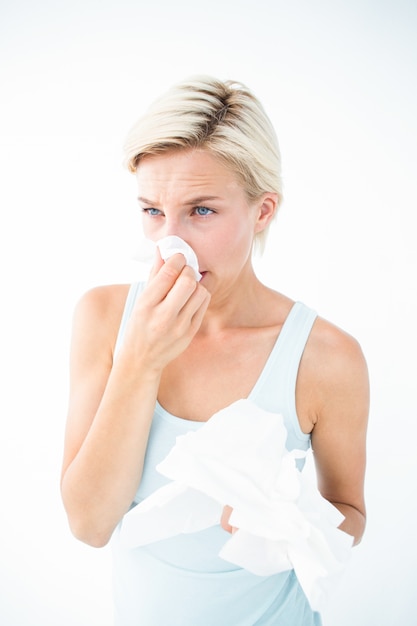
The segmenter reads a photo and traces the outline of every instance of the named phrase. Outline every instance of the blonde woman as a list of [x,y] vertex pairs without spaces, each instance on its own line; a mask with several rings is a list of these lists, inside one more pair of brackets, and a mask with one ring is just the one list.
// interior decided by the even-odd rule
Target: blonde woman
[[[176,254],[164,262],[158,252],[147,284],[96,287],[83,296],[75,310],[71,359],[71,388],[62,475],[62,495],[72,531],[77,538],[93,546],[105,546],[128,511],[167,481],[155,468],[175,444],[177,435],[199,430],[214,413],[246,397],[263,409],[283,415],[288,432],[287,449],[306,449],[312,444],[320,493],[345,516],[340,528],[360,542],[365,526],[364,484],[366,427],[368,410],[368,379],[365,361],[357,341],[306,307],[261,283],[251,265],[254,245],[262,247],[282,199],[280,154],[275,133],[258,99],[242,84],[201,76],[174,86],[156,102],[131,130],[126,143],[127,167],[136,175],[145,236],[155,242],[174,234],[191,246],[197,257],[202,280],[198,280],[182,254]],[[262,577],[222,560],[217,553],[231,531],[229,502],[224,502],[223,514],[215,527],[196,533],[179,535],[128,551],[115,543],[115,613],[118,626],[233,626],[274,625],[309,626],[321,624],[320,614],[311,609],[293,570]]]

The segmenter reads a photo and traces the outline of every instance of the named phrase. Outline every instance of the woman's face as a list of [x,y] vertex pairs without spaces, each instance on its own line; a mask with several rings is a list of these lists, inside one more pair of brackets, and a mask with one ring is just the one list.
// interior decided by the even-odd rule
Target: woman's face
[[194,250],[197,256],[203,284],[212,294],[222,292],[226,295],[228,290],[251,266],[251,251],[255,233],[265,227],[265,206],[270,204],[263,199],[253,204],[249,203],[244,190],[236,175],[207,151],[202,150],[171,151],[162,155],[146,156],[139,164],[137,171],[139,203],[143,213],[143,227],[145,236],[155,241],[169,235],[177,235],[187,242]]

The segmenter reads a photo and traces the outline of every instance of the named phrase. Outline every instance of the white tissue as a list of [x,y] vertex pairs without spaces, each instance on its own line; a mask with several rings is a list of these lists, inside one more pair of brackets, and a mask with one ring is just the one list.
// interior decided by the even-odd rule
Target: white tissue
[[270,575],[293,568],[313,610],[319,610],[324,598],[324,588],[328,586],[328,578],[339,571],[349,556],[352,538],[337,528],[343,519],[341,513],[320,495],[316,486],[296,467],[296,458],[305,457],[306,453],[299,450],[288,452],[285,447],[287,433],[282,416],[264,411],[247,400],[240,400],[214,415],[197,431],[178,437],[175,445],[167,456],[157,467],[158,471],[173,481],[155,492],[127,514],[122,523],[120,538],[125,547],[134,547],[183,533],[196,532],[219,523],[223,506],[227,504],[234,508],[229,523],[239,529],[226,540],[218,556],[261,576]]
[[192,268],[194,272],[196,280],[198,281],[202,278],[199,270],[197,257],[193,249],[182,239],[175,235],[171,235],[157,241],[156,243],[148,239],[144,239],[141,243],[139,252],[135,255],[134,259],[149,265],[153,261],[156,247],[158,247],[160,251],[162,259],[165,261],[176,253],[181,253],[185,258],[186,264]]

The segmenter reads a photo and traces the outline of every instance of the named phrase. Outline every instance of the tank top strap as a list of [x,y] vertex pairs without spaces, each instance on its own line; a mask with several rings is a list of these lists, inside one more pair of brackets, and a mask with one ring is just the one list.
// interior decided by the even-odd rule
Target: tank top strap
[[296,302],[281,332],[279,349],[277,353],[277,361],[274,368],[277,378],[274,385],[275,389],[279,388],[280,401],[288,430],[287,449],[299,448],[306,449],[310,444],[310,436],[302,431],[297,413],[296,400],[296,386],[300,362],[314,323],[318,314],[301,302]]
[[260,407],[266,410],[283,414],[288,432],[288,440],[287,445],[288,449],[299,448],[305,449],[309,446],[310,436],[304,433],[301,429],[296,409],[296,383],[300,362],[309,336],[315,320],[317,316],[316,312],[300,302],[296,302],[293,306],[284,323],[267,363],[250,396]]
[[126,327],[132,313],[137,297],[143,290],[145,286],[145,282],[136,282],[131,284],[128,293],[119,329],[115,347],[115,354],[117,353],[122,343]]
[[289,377],[295,384],[301,358],[311,331],[313,325],[318,313],[301,302],[296,302],[293,307],[284,324],[279,339],[279,359],[286,363]]

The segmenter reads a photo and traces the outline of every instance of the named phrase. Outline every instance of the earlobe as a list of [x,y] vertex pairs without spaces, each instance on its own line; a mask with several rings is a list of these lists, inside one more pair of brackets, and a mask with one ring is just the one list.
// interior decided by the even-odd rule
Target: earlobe
[[266,228],[270,223],[274,216],[278,208],[278,194],[273,192],[264,194],[259,203],[258,215],[255,232],[260,232]]

